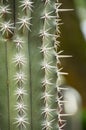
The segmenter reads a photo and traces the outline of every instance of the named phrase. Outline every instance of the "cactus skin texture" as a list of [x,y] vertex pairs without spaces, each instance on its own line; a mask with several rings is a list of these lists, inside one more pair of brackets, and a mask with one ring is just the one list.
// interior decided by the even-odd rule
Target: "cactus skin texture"
[[[2,0],[0,3],[0,29],[1,33],[0,38],[0,129],[3,130],[62,130],[65,124],[65,120],[62,119],[62,116],[67,116],[64,114],[60,114],[62,110],[62,103],[66,102],[62,100],[61,90],[65,88],[59,88],[58,84],[58,80],[60,80],[60,75],[63,75],[67,73],[62,72],[58,66],[60,63],[59,59],[69,56],[60,55],[62,51],[58,52],[58,46],[60,42],[58,41],[58,37],[60,37],[60,33],[59,26],[61,24],[59,16],[59,11],[66,11],[58,8],[62,5],[56,0],[32,0],[34,1],[28,0]],[[60,108],[60,110],[57,109]],[[58,95],[59,92],[59,97]]]

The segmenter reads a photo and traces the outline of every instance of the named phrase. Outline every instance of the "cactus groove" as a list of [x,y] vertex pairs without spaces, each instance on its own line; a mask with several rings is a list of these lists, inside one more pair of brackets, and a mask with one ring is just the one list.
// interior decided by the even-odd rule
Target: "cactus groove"
[[56,0],[1,0],[0,5],[0,31],[1,35],[0,36],[0,123],[0,129],[7,130],[62,130],[65,124],[65,120],[62,119],[62,116],[66,116],[65,114],[61,115],[62,107],[62,98],[61,90],[65,88],[59,88],[58,80],[60,80],[60,75],[63,75],[67,73],[61,72],[62,69],[58,67],[60,64],[60,58],[69,57],[67,56],[61,55],[62,51],[58,52],[58,46],[61,42],[57,40],[60,36],[59,24],[61,26],[61,20],[59,16],[59,11],[66,11],[58,8],[62,5]]

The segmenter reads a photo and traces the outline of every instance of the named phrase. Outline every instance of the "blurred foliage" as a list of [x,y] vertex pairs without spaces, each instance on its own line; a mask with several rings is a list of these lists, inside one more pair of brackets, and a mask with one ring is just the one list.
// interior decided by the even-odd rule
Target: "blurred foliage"
[[86,130],[86,110],[83,110],[82,115],[82,126],[83,130]]
[[76,5],[76,6],[85,7],[86,6],[85,3],[86,5],[86,0],[74,0],[74,1]]

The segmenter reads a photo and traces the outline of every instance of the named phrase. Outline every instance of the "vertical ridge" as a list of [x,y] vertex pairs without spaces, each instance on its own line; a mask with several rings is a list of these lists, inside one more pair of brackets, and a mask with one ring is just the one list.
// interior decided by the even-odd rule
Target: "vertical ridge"
[[[29,86],[30,84],[29,88],[30,86],[30,105],[31,117],[31,125],[30,123],[31,127],[31,130],[33,130],[33,126],[32,115],[33,115],[32,112],[32,76],[31,72],[32,74],[31,69],[31,63],[30,50],[31,52],[30,48],[30,44],[28,44],[28,48],[29,56],[29,71],[30,77],[30,81]],[[28,39],[29,37],[29,31],[28,33]]]
[[10,130],[10,109],[9,104],[10,106],[9,97],[9,87],[8,74],[8,63],[7,58],[8,60],[7,47],[7,43],[5,43],[5,54],[6,52],[5,56],[6,60],[6,65],[7,77],[7,99],[8,109],[7,107],[8,111],[8,130]]

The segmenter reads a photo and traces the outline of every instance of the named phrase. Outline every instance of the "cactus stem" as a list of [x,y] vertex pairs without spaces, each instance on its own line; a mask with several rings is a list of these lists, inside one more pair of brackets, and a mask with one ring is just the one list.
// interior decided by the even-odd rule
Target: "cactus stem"
[[[61,76],[69,74],[61,71],[64,68],[61,68],[60,59],[70,57],[72,56],[62,54],[63,51],[59,51],[60,42],[58,39],[61,33],[60,30],[60,25],[62,25],[61,19],[59,17],[59,12],[66,11],[72,11],[72,9],[60,9],[62,3],[59,3],[58,0],[37,0],[35,3],[35,0],[31,1],[32,0],[18,0],[20,1],[12,0],[1,0],[0,13],[0,31],[4,39],[1,43],[6,43],[4,50],[2,45],[1,53],[3,54],[3,50],[5,51],[6,57],[3,56],[6,63],[5,69],[2,69],[7,73],[4,79],[5,83],[3,82],[4,88],[4,92],[7,93],[5,101],[7,106],[7,110],[4,110],[7,114],[6,119],[6,126],[2,125],[5,123],[2,123],[1,129],[9,128],[6,130],[15,130],[13,129],[22,130],[34,130],[32,129],[41,130],[52,130],[50,129],[56,130],[58,125],[58,130],[62,130],[67,122],[63,119],[67,116],[70,116],[70,114],[63,114],[63,105],[69,101],[63,100],[64,97],[62,92],[68,89],[67,88],[59,87],[59,81],[61,81]],[[39,95],[40,91],[43,94]],[[1,105],[5,107],[4,103]],[[5,112],[1,109],[2,113]],[[5,86],[7,87],[5,91]],[[40,120],[42,121],[40,125]],[[4,65],[1,62],[0,64]],[[42,12],[39,11],[42,10]],[[7,79],[7,85],[6,83]],[[12,62],[12,67],[11,65]],[[3,100],[3,95],[2,98]],[[30,119],[30,124],[29,122]]]

